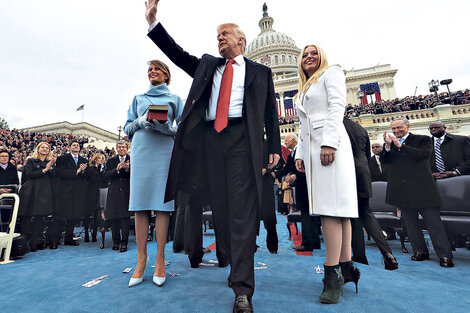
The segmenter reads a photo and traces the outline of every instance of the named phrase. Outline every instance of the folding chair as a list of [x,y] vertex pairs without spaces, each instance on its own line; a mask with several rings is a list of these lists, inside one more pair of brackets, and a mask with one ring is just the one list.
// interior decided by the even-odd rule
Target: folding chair
[[0,202],[4,198],[13,198],[14,200],[13,205],[1,204],[0,209],[4,210],[5,209],[13,209],[13,213],[12,213],[10,222],[4,224],[8,224],[8,229],[4,232],[0,232],[0,252],[6,249],[4,255],[3,261],[0,264],[6,264],[14,262],[14,261],[9,260],[13,241],[13,237],[14,238],[21,235],[18,233],[14,233],[17,218],[19,203],[19,199],[18,195],[9,193],[10,194],[4,194],[0,195]]

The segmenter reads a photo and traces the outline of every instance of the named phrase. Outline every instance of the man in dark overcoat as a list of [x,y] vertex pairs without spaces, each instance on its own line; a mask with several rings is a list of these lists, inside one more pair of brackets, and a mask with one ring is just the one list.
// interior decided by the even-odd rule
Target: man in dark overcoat
[[119,141],[116,146],[117,151],[117,155],[109,159],[106,163],[104,177],[105,181],[109,182],[105,214],[106,220],[110,221],[113,243],[112,250],[120,250],[120,252],[127,252],[130,223],[129,203],[130,191],[130,158],[128,154],[128,143],[125,141]]
[[355,166],[359,218],[351,219],[352,233],[352,241],[353,261],[361,263],[368,264],[367,258],[365,252],[365,246],[363,228],[364,227],[369,235],[373,238],[383,256],[385,268],[389,270],[394,270],[398,268],[398,263],[393,255],[390,247],[386,241],[381,228],[376,218],[370,209],[369,203],[369,199],[372,195],[371,177],[369,168],[370,154],[370,143],[367,131],[359,124],[345,117],[343,123],[349,136],[352,148]]
[[285,138],[284,144],[291,151],[287,157],[286,162],[282,168],[275,173],[274,177],[280,179],[284,176],[289,175],[290,180],[293,181],[293,185],[295,188],[295,199],[296,207],[301,213],[301,232],[302,240],[300,245],[294,248],[295,250],[300,252],[313,251],[313,249],[321,249],[320,234],[318,224],[319,216],[311,216],[309,212],[308,191],[305,173],[297,171],[295,164],[295,157],[298,140],[296,134],[288,134]]
[[380,159],[383,164],[390,164],[390,170],[388,180],[386,196],[386,202],[401,209],[403,215],[414,254],[411,258],[414,262],[429,259],[429,253],[419,221],[418,214],[422,216],[432,241],[434,249],[439,258],[441,267],[453,267],[451,246],[443,223],[440,217],[440,211],[441,201],[435,180],[432,175],[429,161],[432,151],[432,142],[431,137],[409,133],[410,122],[406,118],[400,117],[391,122],[393,136],[384,132],[384,147]]
[[69,152],[57,158],[56,165],[56,173],[59,179],[56,190],[57,190],[58,207],[54,219],[54,223],[50,226],[54,229],[51,232],[51,249],[57,248],[64,225],[65,225],[64,245],[76,246],[80,244],[73,240],[73,232],[75,224],[84,216],[85,208],[85,201],[87,185],[86,179],[84,175],[84,171],[88,163],[87,159],[79,155],[81,148],[78,141],[71,141],[69,148]]
[[[430,162],[432,173],[435,178],[440,179],[461,175],[470,175],[470,139],[466,136],[464,136],[447,133],[445,123],[438,121],[430,124],[429,129],[431,136],[432,134],[433,148]],[[436,158],[436,153],[442,157],[440,158]]]
[[194,79],[186,102],[175,140],[166,191],[165,201],[175,199],[177,191],[184,189],[191,194],[191,201],[201,196],[209,199],[213,212],[219,266],[231,265],[229,280],[236,296],[233,312],[252,312],[251,298],[254,291],[254,256],[262,195],[263,141],[264,130],[266,135],[269,155],[269,169],[278,163],[280,152],[280,137],[271,70],[267,67],[253,62],[243,57],[247,39],[237,24],[224,24],[219,26],[217,30],[218,47],[221,58],[205,54],[200,58],[191,55],[182,49],[156,20],[158,0],[151,0],[147,7],[146,17],[150,27],[149,36],[167,57]]

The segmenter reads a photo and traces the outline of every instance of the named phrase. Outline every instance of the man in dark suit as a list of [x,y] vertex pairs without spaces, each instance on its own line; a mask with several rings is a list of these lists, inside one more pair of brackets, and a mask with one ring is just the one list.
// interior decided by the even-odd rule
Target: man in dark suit
[[296,206],[301,211],[301,229],[302,241],[300,245],[294,248],[298,252],[311,251],[314,249],[320,249],[321,245],[319,233],[319,229],[317,225],[317,221],[319,217],[314,216],[310,216],[309,212],[308,195],[307,184],[305,174],[297,170],[295,164],[295,158],[297,143],[297,136],[293,134],[286,135],[284,144],[291,152],[288,156],[286,162],[282,168],[274,173],[273,172],[273,177],[280,179],[289,174],[289,179],[294,182]]
[[379,143],[374,143],[373,142],[372,147],[373,156],[369,158],[369,164],[368,162],[370,172],[371,180],[372,182],[377,181],[387,181],[387,177],[388,165],[386,164],[381,164],[380,159],[380,155],[382,151],[382,145]]
[[345,117],[343,123],[350,139],[354,158],[356,176],[359,218],[351,219],[352,233],[352,241],[353,261],[361,263],[368,264],[367,258],[365,252],[365,246],[363,228],[364,227],[369,235],[373,238],[382,254],[384,262],[385,269],[394,270],[398,268],[398,263],[393,255],[390,247],[386,241],[379,223],[370,209],[369,203],[369,199],[372,195],[371,177],[369,169],[370,159],[370,143],[368,133],[363,127]]
[[76,246],[80,244],[73,240],[73,232],[75,224],[84,216],[85,208],[85,197],[87,186],[86,179],[84,175],[84,171],[88,163],[87,159],[79,155],[81,148],[79,142],[73,140],[69,146],[69,153],[58,157],[56,163],[56,172],[60,180],[57,186],[58,211],[54,218],[54,222],[52,226],[51,235],[51,249],[55,249],[59,243],[62,230],[65,222],[64,245]]
[[[217,38],[220,58],[205,54],[200,59],[186,52],[173,40],[160,23],[155,22],[158,0],[152,0],[147,5],[146,17],[150,27],[149,36],[161,50],[179,67],[194,78],[184,109],[173,149],[165,197],[166,201],[174,199],[178,190],[182,190],[191,193],[191,202],[198,197],[209,198],[213,213],[219,266],[231,265],[229,280],[236,296],[233,312],[252,312],[251,298],[254,291],[254,254],[256,247],[256,237],[259,226],[259,212],[262,192],[263,144],[263,131],[266,133],[269,156],[269,168],[273,168],[278,162],[280,153],[280,138],[271,69],[267,67],[253,62],[243,57],[247,39],[237,24],[224,24],[219,26]],[[192,266],[197,264],[192,260]]]
[[409,133],[409,123],[406,118],[400,117],[391,122],[393,136],[384,132],[384,147],[380,159],[382,163],[390,164],[390,169],[387,187],[386,202],[401,209],[403,215],[414,254],[411,258],[414,262],[429,259],[429,253],[419,221],[417,214],[421,214],[426,225],[436,253],[440,259],[440,266],[445,267],[453,267],[451,246],[443,223],[440,217],[439,209],[441,201],[435,180],[432,176],[429,161],[432,151],[432,142],[431,137]]
[[[429,130],[433,140],[433,149],[430,161],[432,175],[437,179],[443,179],[460,175],[470,175],[470,139],[466,136],[455,135],[447,133],[445,123],[438,121],[430,124],[429,126]],[[465,247],[466,241],[466,236],[449,232],[448,234],[454,248],[459,247]]]
[[120,250],[120,252],[127,252],[130,222],[129,204],[130,188],[130,158],[128,154],[128,143],[125,141],[119,141],[116,145],[117,155],[109,159],[106,163],[104,177],[109,184],[105,212],[106,219],[110,221],[113,243],[112,250]]
[[433,175],[436,179],[441,179],[461,175],[470,175],[470,139],[465,136],[456,135],[447,133],[445,123],[438,121],[430,124],[429,130],[433,140],[433,149],[430,161],[431,168]]

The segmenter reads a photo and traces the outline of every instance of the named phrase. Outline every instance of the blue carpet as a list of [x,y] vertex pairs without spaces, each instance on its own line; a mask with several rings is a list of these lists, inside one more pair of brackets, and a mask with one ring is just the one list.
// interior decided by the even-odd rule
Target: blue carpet
[[[191,269],[186,254],[172,254],[172,242],[166,246],[166,259],[170,261],[167,270],[180,274],[178,278],[167,275],[167,281],[162,288],[152,284],[153,262],[148,265],[144,283],[132,288],[126,287],[131,274],[121,273],[127,267],[134,267],[137,253],[134,235],[130,239],[129,252],[121,253],[111,250],[111,234],[107,232],[106,250],[99,250],[99,243],[85,243],[81,241],[79,247],[59,246],[59,250],[46,250],[30,253],[14,263],[0,266],[0,312],[186,312],[190,313],[231,312],[234,296],[232,290],[227,287],[228,268],[208,267],[201,266],[197,269]],[[287,240],[286,216],[278,216],[279,255],[271,255],[265,247],[265,230],[261,229],[255,261],[267,264],[268,269],[256,269],[256,289],[253,301],[255,312],[297,312],[443,312],[468,312],[470,305],[468,286],[470,274],[470,250],[456,249],[454,260],[456,268],[444,269],[439,266],[438,259],[431,248],[431,261],[411,262],[410,254],[402,254],[398,240],[389,241],[400,266],[399,270],[391,272],[384,270],[380,253],[371,240],[367,242],[367,255],[371,266],[357,265],[362,272],[359,284],[359,294],[355,294],[354,285],[346,284],[340,304],[324,305],[319,303],[318,298],[322,289],[322,274],[316,274],[314,267],[322,264],[325,256],[325,250],[314,251],[314,256],[297,256],[292,248],[292,242]],[[81,287],[84,283],[103,275],[110,275],[100,283],[90,288]],[[208,246],[214,242],[213,232],[209,230],[204,237],[204,246]],[[156,259],[156,242],[149,242],[150,261]],[[215,251],[205,255],[204,261],[216,260]]]

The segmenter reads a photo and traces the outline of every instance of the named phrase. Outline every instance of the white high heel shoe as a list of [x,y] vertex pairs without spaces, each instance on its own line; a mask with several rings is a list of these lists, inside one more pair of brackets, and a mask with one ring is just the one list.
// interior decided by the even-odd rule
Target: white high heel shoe
[[153,281],[157,286],[161,286],[165,283],[166,279],[166,277],[163,277],[153,276]]
[[143,282],[144,277],[146,272],[147,265],[148,263],[149,257],[147,256],[146,266],[145,267],[143,275],[139,278],[135,278],[131,277],[129,281],[129,287],[132,287],[137,285]]
[[166,279],[166,277],[162,277],[156,276],[154,274],[153,279],[154,284],[155,284],[160,287],[165,283]]

